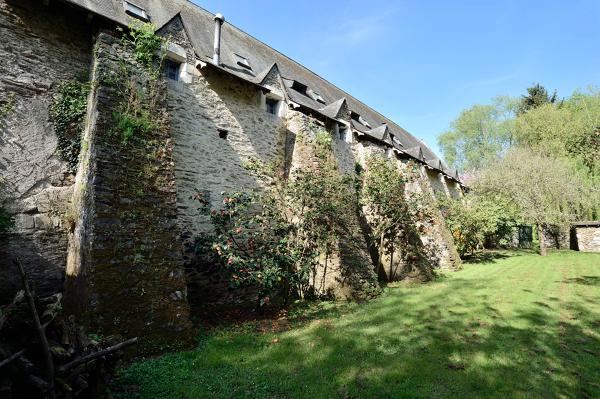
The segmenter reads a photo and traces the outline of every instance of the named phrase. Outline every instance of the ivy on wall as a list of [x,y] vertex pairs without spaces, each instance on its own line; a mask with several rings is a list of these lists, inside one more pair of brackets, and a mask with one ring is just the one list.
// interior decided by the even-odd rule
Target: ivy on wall
[[69,80],[61,83],[56,94],[53,98],[50,108],[50,117],[54,125],[54,129],[58,139],[58,149],[62,158],[67,164],[68,170],[72,173],[76,173],[81,145],[81,139],[85,126],[85,118],[87,110],[87,99],[90,89],[90,83],[76,80]]
[[157,103],[160,90],[160,75],[168,39],[155,34],[156,28],[153,24],[133,21],[125,33],[121,28],[122,37],[121,42],[124,47],[130,48],[133,56],[137,62],[146,72],[145,77],[141,78],[123,63],[121,65],[122,75],[131,77],[126,80],[113,79],[112,84],[118,90],[124,94],[124,100],[117,108],[113,115],[116,123],[116,132],[121,135],[121,141],[123,145],[136,142],[143,143],[144,137],[153,130],[160,129],[162,124],[161,114],[157,109]]
[[[0,236],[8,231],[14,227],[14,219],[10,213],[6,209],[0,205]],[[3,198],[3,180],[0,176],[0,203]]]

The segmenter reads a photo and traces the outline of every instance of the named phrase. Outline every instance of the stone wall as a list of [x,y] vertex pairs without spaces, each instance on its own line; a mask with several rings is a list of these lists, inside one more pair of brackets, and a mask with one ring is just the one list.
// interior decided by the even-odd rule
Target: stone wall
[[544,239],[545,247],[549,249],[567,249],[570,247],[569,236],[569,226],[559,226],[551,225],[553,226],[544,225],[540,230],[539,234],[544,234]]
[[[250,290],[232,288],[220,269],[204,262],[194,251],[194,240],[199,234],[212,232],[212,226],[208,217],[199,211],[199,203],[193,197],[201,192],[213,208],[222,207],[223,193],[259,188],[260,184],[243,166],[252,156],[267,162],[284,157],[284,144],[287,132],[280,118],[267,113],[261,107],[259,92],[256,87],[215,69],[205,68],[200,72],[195,67],[195,58],[188,57],[181,67],[180,81],[168,80],[168,108],[170,120],[177,192],[177,220],[185,250],[186,267],[190,275],[189,294],[195,313],[209,315],[216,310],[220,311],[247,306],[254,307],[254,293]],[[189,54],[192,50],[181,21],[176,17],[158,33],[163,34]]]
[[8,111],[0,123],[0,172],[3,188],[4,205],[15,216],[16,228],[0,245],[0,303],[10,300],[16,289],[20,287],[20,278],[12,259],[20,258],[35,283],[38,293],[44,295],[59,291],[62,287],[66,259],[67,233],[64,221],[73,188],[73,178],[57,151],[57,139],[50,121],[48,109],[57,87],[62,81],[88,75],[92,46],[90,29],[74,11],[56,4],[52,7],[44,7],[41,1],[23,0],[0,0],[0,107],[9,104]]
[[[327,256],[323,255],[319,266],[312,276],[312,284],[317,294],[340,299],[355,299],[362,300],[375,296],[380,292],[365,233],[361,224],[361,212],[358,204],[354,204],[353,209],[349,209],[347,213],[340,216],[340,227],[344,231],[338,231],[339,240],[337,244],[337,251]],[[333,128],[318,120],[297,111],[287,110],[286,125],[295,138],[292,149],[290,173],[290,178],[294,178],[294,170],[309,168],[324,161],[315,155],[313,141],[317,129],[321,129],[332,134],[332,149],[336,165],[340,174],[354,174],[355,157],[350,145],[333,133]]]
[[[119,334],[129,337],[138,336],[142,339],[136,349],[138,353],[148,353],[189,342],[190,325],[182,251],[177,224],[177,203],[174,164],[172,154],[173,143],[166,110],[166,88],[161,80],[154,86],[144,68],[133,60],[130,49],[123,47],[118,39],[103,33],[97,38],[91,96],[74,196],[77,219],[69,247],[66,293],[67,308],[86,320],[87,324],[105,334]],[[125,143],[116,121],[127,92],[132,89],[137,91],[139,98],[151,98],[151,89],[156,90],[156,106],[152,112],[154,125],[150,132],[138,133]]]
[[596,224],[597,225],[592,224],[588,225],[574,226],[575,233],[577,241],[577,250],[584,252],[600,252],[600,223]]

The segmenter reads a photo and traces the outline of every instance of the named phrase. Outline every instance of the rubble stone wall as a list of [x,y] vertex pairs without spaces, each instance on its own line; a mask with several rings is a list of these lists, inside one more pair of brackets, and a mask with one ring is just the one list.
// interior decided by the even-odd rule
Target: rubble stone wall
[[[140,343],[135,350],[139,353],[149,353],[161,350],[166,345],[184,344],[190,337],[191,327],[182,249],[177,221],[177,202],[172,140],[166,103],[166,87],[161,80],[155,81],[134,59],[129,48],[122,45],[120,39],[101,32],[96,44],[91,96],[88,107],[87,124],[83,139],[81,159],[75,185],[74,203],[77,216],[74,232],[70,240],[67,272],[66,297],[67,308],[82,317],[92,329],[107,334],[119,334],[129,337],[140,336]],[[149,101],[154,90],[156,105],[153,111],[152,128],[147,132],[136,131],[135,136],[125,142],[117,122],[128,87],[134,87],[140,97]]]
[[574,226],[577,242],[578,250],[584,252],[600,252],[600,226]]
[[16,226],[0,243],[0,303],[10,300],[21,284],[19,274],[12,261],[19,257],[35,284],[38,294],[45,295],[60,291],[63,283],[67,249],[67,228],[64,221],[73,190],[74,177],[67,169],[66,163],[60,158],[57,148],[57,138],[49,117],[49,106],[58,86],[62,81],[88,76],[92,50],[92,35],[88,26],[69,9],[58,5],[47,7],[40,1],[0,0],[0,106],[7,111],[0,118],[0,172],[2,192],[0,198],[7,210],[15,216]]

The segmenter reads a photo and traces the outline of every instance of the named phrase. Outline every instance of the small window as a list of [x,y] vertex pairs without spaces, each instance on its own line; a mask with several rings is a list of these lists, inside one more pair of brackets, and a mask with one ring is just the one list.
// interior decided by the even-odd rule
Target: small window
[[307,95],[307,91],[308,87],[305,85],[299,82],[294,80],[292,84],[291,88],[297,91],[302,94]]
[[228,134],[229,132],[225,129],[217,129],[219,136],[221,139],[226,140],[228,138]]
[[125,12],[129,15],[135,18],[145,21],[149,21],[148,15],[144,9],[128,1],[124,1],[124,4]]
[[339,126],[338,130],[339,134],[339,139],[342,141],[346,141],[347,137],[346,138],[347,132],[347,128],[344,126]]
[[266,109],[267,113],[274,115],[278,115],[279,101],[276,99],[270,98],[266,98]]
[[234,53],[234,55],[237,64],[249,70],[252,70],[252,68],[247,59],[247,58],[244,57],[238,54]]
[[179,79],[180,68],[181,64],[176,62],[169,59],[165,59],[164,69],[164,73],[166,77],[175,81],[178,81]]

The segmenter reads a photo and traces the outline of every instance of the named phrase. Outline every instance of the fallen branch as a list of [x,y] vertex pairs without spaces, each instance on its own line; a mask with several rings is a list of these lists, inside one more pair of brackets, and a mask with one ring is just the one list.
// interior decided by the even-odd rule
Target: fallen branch
[[21,275],[22,281],[26,296],[34,321],[35,327],[39,336],[44,354],[44,358],[46,365],[46,376],[48,387],[47,391],[49,399],[55,399],[56,395],[54,387],[54,381],[55,375],[54,364],[48,341],[45,332],[45,330],[41,323],[35,304],[34,298],[29,286],[29,282],[25,271],[21,262],[17,258],[14,262],[17,266]]
[[117,351],[125,347],[133,344],[137,342],[138,338],[135,337],[128,340],[107,348],[102,350],[82,357],[74,360],[62,366],[57,371],[62,374],[71,369],[80,365],[88,362],[97,358],[105,356]]
[[7,365],[21,356],[21,355],[27,350],[23,349],[17,352],[5,359],[0,362],[0,368],[1,368],[6,365]]

